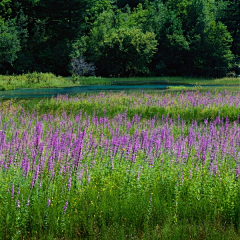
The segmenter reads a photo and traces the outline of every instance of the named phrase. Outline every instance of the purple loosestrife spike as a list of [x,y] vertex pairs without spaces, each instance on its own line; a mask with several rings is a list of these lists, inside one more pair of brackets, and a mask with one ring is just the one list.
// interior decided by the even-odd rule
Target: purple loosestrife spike
[[217,162],[214,167],[214,176],[216,176],[217,172]]
[[90,173],[88,176],[88,181],[87,179],[88,183],[89,183],[91,179]]
[[33,187],[38,177],[39,171],[39,165],[37,165],[36,168],[35,173],[32,180],[31,185],[31,187]]
[[81,169],[79,175],[79,180],[81,180],[83,176],[84,173],[84,169]]
[[192,170],[190,168],[189,173],[189,179],[193,178],[192,177]]
[[149,167],[153,167],[154,163],[154,159],[153,161],[154,158],[155,157],[151,156],[149,162]]
[[239,176],[239,165],[236,170],[236,180],[238,180]]
[[68,185],[68,191],[70,191],[71,187],[71,175],[69,176]]
[[184,173],[182,172],[181,178],[180,185],[183,185],[184,177]]
[[30,202],[28,198],[27,201],[26,206],[30,206],[29,205]]
[[14,185],[13,183],[11,190],[11,197],[13,200],[14,196]]
[[24,165],[25,179],[28,175],[29,171],[29,161],[27,160]]
[[47,206],[48,208],[50,205],[51,201],[52,200],[48,199]]
[[17,205],[17,208],[21,207],[20,206],[20,200],[18,200],[16,201]]
[[68,203],[69,202],[66,202],[64,207],[63,210],[63,214],[65,214],[67,209]]
[[150,196],[149,204],[151,205],[152,203],[152,193]]
[[137,174],[137,179],[139,182],[139,171]]

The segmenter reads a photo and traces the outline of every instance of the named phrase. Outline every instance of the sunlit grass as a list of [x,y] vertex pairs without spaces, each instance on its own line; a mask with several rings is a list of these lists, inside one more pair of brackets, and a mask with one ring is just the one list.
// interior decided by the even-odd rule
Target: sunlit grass
[[181,77],[143,77],[121,78],[113,78],[91,77],[81,77],[77,78],[69,77],[57,77],[51,73],[38,73],[34,72],[36,73],[32,73],[15,76],[6,76],[0,75],[0,91],[12,90],[16,89],[27,88],[57,88],[78,86],[107,85],[127,85],[131,84],[134,85],[161,84],[169,84],[192,85],[198,87],[206,85],[221,85],[225,86],[234,85],[240,85],[240,78],[225,78],[219,79],[203,78]]
[[186,77],[169,77],[165,76],[167,77],[144,77],[116,78],[112,78],[90,77],[79,77],[77,81],[76,80],[76,84],[83,85],[101,85],[122,84],[140,84],[141,82],[145,84],[151,83],[154,84],[162,83],[163,84],[182,84],[182,85],[186,84],[199,86],[200,85],[226,85],[224,86],[231,85],[240,85],[240,78],[224,78],[218,79],[208,78]]

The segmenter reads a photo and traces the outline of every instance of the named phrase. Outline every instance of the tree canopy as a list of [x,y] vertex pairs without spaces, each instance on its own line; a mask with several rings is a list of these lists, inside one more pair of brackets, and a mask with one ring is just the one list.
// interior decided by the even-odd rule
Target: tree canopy
[[24,0],[0,0],[0,73],[18,73],[35,71],[44,72],[53,72],[60,75],[71,75],[71,64],[74,59],[80,59],[86,66],[93,65],[97,76],[130,76],[147,75],[158,76],[167,75],[212,76],[217,77],[226,75],[227,71],[234,66],[239,66],[240,62],[240,0],[130,0]]

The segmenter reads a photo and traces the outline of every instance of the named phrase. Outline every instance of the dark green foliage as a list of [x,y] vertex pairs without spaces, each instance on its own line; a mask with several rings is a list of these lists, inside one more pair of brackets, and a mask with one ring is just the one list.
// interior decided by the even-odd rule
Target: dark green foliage
[[12,11],[10,7],[11,1],[13,0],[0,0],[0,18],[4,18],[9,16],[10,15]]
[[144,3],[146,1],[142,0],[115,0],[116,3],[119,8],[123,8],[127,5],[131,7],[131,8],[138,7],[136,6],[140,3]]
[[[99,49],[95,60],[97,64],[99,70],[98,71],[100,75],[115,76],[130,76],[148,72],[147,64],[150,62],[156,48],[157,44],[154,33],[143,33],[140,29],[128,28],[121,28],[112,30],[104,36],[103,41],[97,47]],[[96,41],[94,38],[90,40]]]
[[161,74],[172,75],[182,75],[180,74],[188,75],[188,70],[186,67],[186,63],[189,62],[189,53],[190,49],[189,47],[189,43],[183,33],[181,21],[177,17],[174,12],[170,12],[166,15],[162,29],[158,33],[158,37],[159,45],[157,54],[155,57],[155,65],[156,63],[155,70],[157,75],[163,75]]
[[[17,53],[21,50],[19,35],[17,29],[18,28],[13,25],[15,25],[13,21],[5,22],[4,21],[0,19],[0,64],[12,63],[16,58],[17,57]],[[0,66],[0,71],[1,69],[1,64]]]
[[225,1],[227,2],[227,6],[224,10],[224,14],[222,18],[222,20],[226,26],[227,26],[229,31],[232,35],[233,39],[232,51],[239,56],[240,44],[240,1],[238,0],[235,0],[231,1]]
[[97,68],[96,74],[103,76],[173,75],[225,76],[229,67],[236,69],[239,63],[240,29],[240,5],[239,0],[230,1],[218,0],[136,0],[132,1],[126,0],[73,0],[69,1],[61,0],[51,0],[47,1],[41,0],[0,0],[1,41],[0,52],[1,72],[17,73],[38,71],[39,72],[51,72],[62,75],[70,75],[70,60],[78,57],[85,58],[87,62],[93,62]]

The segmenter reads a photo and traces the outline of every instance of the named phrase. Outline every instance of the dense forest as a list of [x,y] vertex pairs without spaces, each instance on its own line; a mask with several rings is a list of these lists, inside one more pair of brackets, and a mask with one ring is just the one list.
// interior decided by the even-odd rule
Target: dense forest
[[188,76],[210,76],[217,77],[226,76],[227,72],[236,70],[240,63],[240,0],[107,0],[0,0],[0,74],[18,74],[26,72],[52,72],[58,75],[68,76],[72,74],[104,76],[109,77],[132,76],[161,76],[165,75]]

